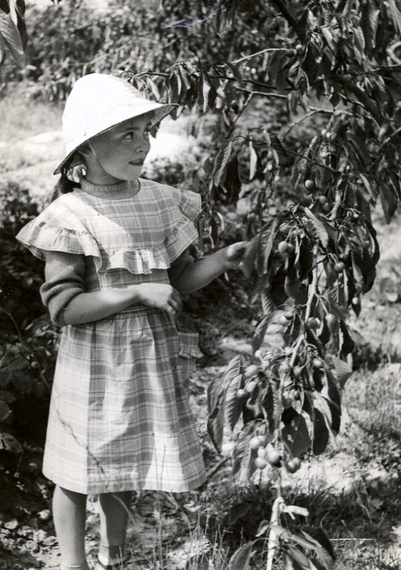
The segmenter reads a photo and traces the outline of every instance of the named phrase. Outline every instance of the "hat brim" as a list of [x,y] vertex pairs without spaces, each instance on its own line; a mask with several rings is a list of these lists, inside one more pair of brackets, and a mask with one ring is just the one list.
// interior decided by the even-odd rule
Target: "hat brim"
[[115,127],[119,124],[125,121],[148,113],[153,116],[151,124],[151,128],[152,128],[159,124],[163,119],[174,111],[179,106],[176,104],[166,104],[154,103],[155,108],[144,112],[132,113],[121,121],[119,121],[103,130],[97,133],[88,135],[87,137],[82,139],[66,156],[53,172],[53,175],[61,174],[64,166],[66,165],[72,156],[79,148],[83,144],[89,140]]

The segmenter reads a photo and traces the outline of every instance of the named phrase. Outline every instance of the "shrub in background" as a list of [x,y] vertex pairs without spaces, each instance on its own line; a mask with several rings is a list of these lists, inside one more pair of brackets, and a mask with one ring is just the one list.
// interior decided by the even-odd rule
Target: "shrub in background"
[[17,185],[11,183],[0,189],[0,246],[2,253],[0,260],[0,450],[8,452],[18,452],[22,449],[21,445],[27,442],[42,440],[44,427],[46,422],[48,398],[53,374],[58,333],[56,328],[52,325],[41,302],[39,288],[43,278],[43,264],[17,242],[15,236],[24,225],[38,214],[38,206],[29,196],[28,192]]

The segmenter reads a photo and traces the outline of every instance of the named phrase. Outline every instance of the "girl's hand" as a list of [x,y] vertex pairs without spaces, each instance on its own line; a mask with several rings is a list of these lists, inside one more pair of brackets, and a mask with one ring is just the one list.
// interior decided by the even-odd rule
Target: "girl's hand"
[[146,306],[163,310],[174,316],[181,311],[183,303],[180,295],[170,284],[144,283],[133,287],[137,290],[138,298],[137,297],[138,303],[146,305]]
[[246,251],[248,246],[248,242],[242,241],[244,242],[238,242],[233,244],[229,246],[225,249],[226,256],[226,260],[225,265],[226,270],[236,269],[240,268],[242,260]]

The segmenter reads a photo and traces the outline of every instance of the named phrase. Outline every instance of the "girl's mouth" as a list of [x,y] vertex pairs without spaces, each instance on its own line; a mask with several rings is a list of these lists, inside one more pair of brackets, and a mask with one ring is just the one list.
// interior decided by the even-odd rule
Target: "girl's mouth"
[[144,161],[142,160],[137,160],[135,161],[130,161],[130,164],[136,166],[143,166]]

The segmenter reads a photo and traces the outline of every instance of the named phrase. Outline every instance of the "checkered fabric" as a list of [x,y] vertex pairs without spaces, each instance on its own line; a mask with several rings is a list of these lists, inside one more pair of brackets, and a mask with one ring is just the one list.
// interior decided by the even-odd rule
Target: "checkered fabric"
[[[196,333],[179,330],[175,321],[165,312],[143,306],[137,306],[109,318],[83,325],[71,325],[63,327],[52,393],[43,470],[47,477],[64,488],[86,494],[146,489],[182,492],[196,488],[205,482],[205,473],[196,425],[189,403],[187,381],[195,369],[196,359],[201,356]],[[101,288],[125,286],[145,282],[168,282],[167,268],[198,237],[193,223],[200,210],[199,195],[141,179],[141,191],[133,197],[123,186],[104,189],[89,185],[57,199],[19,233],[18,239],[36,255],[43,258],[46,250],[61,251],[92,256]]]

